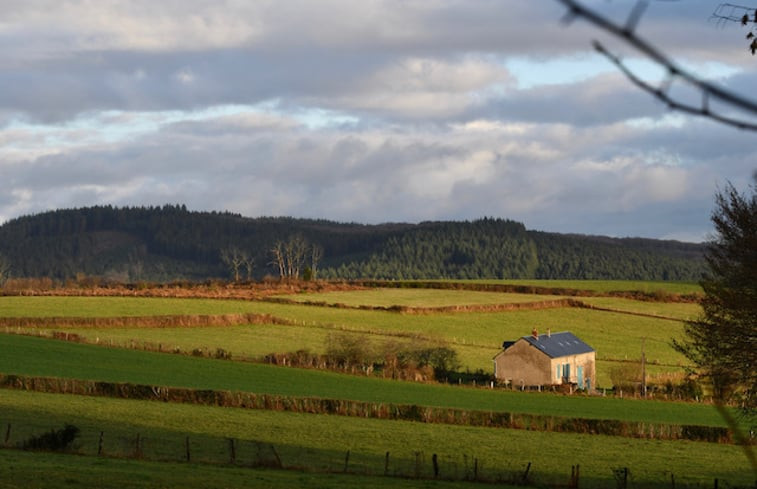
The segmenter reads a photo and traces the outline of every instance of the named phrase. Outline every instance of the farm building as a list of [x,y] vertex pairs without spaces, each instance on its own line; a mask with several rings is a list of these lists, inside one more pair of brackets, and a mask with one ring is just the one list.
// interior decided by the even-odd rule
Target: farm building
[[595,367],[595,350],[570,332],[548,333],[540,335],[535,328],[531,335],[523,337],[515,341],[506,341],[503,345],[503,351],[494,357],[495,376],[498,381],[517,387],[571,385],[582,389],[591,390],[595,385],[596,372]]

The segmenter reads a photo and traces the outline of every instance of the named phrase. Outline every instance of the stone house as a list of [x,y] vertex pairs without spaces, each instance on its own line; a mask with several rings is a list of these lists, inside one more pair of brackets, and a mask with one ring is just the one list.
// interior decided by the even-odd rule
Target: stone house
[[493,358],[495,377],[499,383],[508,384],[515,388],[570,385],[576,388],[591,390],[596,387],[595,350],[571,333],[567,332],[551,333],[548,329],[546,334],[539,335],[535,328],[530,336],[525,336],[515,341],[507,341],[503,343],[503,350]]

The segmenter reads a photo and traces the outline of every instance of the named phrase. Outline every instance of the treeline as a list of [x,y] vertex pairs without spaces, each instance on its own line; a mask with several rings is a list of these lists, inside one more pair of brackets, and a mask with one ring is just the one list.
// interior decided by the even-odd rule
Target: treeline
[[320,250],[317,278],[368,279],[468,279],[491,278],[699,280],[704,269],[703,245],[647,239],[625,239],[528,231],[523,224],[509,220],[489,218],[459,222],[394,223],[371,225],[285,217],[248,218],[228,212],[193,212],[178,204],[159,207],[123,207],[101,206],[53,211],[14,219],[0,226],[0,254],[13,277],[47,277],[57,280],[66,280],[80,276],[93,276],[119,282],[225,279],[236,277],[223,257],[227,250],[242,250],[250,264],[244,275],[259,279],[267,276],[278,277],[281,272],[273,254],[276,247],[298,238]]
[[403,380],[428,381],[434,380],[445,381],[452,376],[461,377],[457,371],[460,367],[456,351],[444,345],[420,345],[416,344],[388,342],[381,345],[372,344],[363,337],[343,334],[330,334],[327,339],[326,351],[322,354],[314,353],[308,350],[280,353],[270,353],[264,357],[264,363],[279,365],[373,375],[377,375],[387,378]]

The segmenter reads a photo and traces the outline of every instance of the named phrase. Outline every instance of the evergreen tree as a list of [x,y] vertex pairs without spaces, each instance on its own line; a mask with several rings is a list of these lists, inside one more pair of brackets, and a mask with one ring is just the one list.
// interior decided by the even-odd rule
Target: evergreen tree
[[712,382],[714,394],[719,401],[738,400],[748,413],[755,415],[757,388],[757,172],[755,172],[751,196],[742,195],[730,184],[716,196],[716,207],[711,216],[717,233],[705,254],[710,273],[702,283],[705,294],[703,313],[698,320],[687,323],[685,328],[686,340],[675,343],[676,348],[687,356]]

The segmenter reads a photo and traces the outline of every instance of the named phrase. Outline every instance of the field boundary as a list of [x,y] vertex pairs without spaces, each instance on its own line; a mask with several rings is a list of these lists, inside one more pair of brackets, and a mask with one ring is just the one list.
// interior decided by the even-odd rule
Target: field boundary
[[252,324],[299,325],[297,321],[285,319],[268,314],[246,313],[230,313],[228,314],[204,315],[171,315],[137,316],[95,317],[64,317],[60,316],[48,317],[0,317],[0,327],[11,328],[15,327],[32,328],[62,327],[91,328],[116,328],[120,327],[139,328],[219,327]]
[[632,421],[554,416],[524,413],[471,410],[428,406],[280,395],[248,392],[200,389],[47,377],[39,377],[0,373],[0,388],[56,394],[67,394],[180,403],[234,408],[255,409],[380,419],[412,421],[425,423],[585,434],[597,434],[632,438],[670,440],[683,440],[730,444],[735,442],[732,434],[728,428],[696,425],[678,425]]

